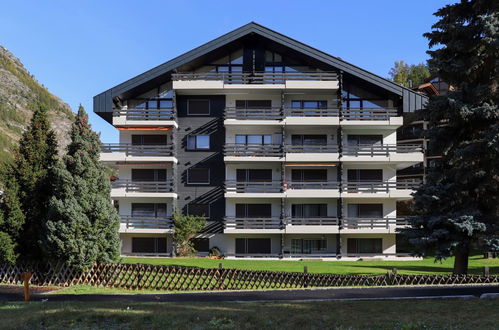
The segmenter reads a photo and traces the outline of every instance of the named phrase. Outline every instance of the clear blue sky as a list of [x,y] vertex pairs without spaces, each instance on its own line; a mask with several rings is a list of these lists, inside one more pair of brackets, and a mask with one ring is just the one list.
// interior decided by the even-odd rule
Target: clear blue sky
[[251,21],[261,24],[382,76],[386,77],[394,61],[402,59],[409,63],[420,63],[426,61],[427,40],[421,36],[437,20],[432,14],[439,8],[456,1],[347,0],[267,1],[256,0],[248,1],[157,0],[139,1],[120,0],[66,1],[62,0],[44,1],[6,1],[1,5],[0,18],[0,44],[14,53],[40,82],[70,105],[75,112],[80,102],[88,110],[94,130],[101,132],[103,142],[117,142],[117,132],[113,127],[92,112],[93,96],[151,68]]

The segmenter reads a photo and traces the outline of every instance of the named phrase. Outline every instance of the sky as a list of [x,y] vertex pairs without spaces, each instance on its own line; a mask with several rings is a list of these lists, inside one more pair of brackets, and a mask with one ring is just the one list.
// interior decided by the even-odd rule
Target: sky
[[101,133],[101,139],[105,144],[118,142],[117,130],[93,113],[92,102],[93,96],[247,23],[254,21],[276,31],[384,77],[388,77],[388,72],[396,60],[403,60],[411,65],[427,61],[428,41],[421,35],[429,31],[437,19],[433,14],[439,8],[456,1],[433,0],[361,0],[253,1],[153,0],[93,0],[83,1],[45,0],[0,0],[0,44],[10,50],[41,83],[71,106],[74,112],[81,103],[90,115],[90,121],[94,130]]

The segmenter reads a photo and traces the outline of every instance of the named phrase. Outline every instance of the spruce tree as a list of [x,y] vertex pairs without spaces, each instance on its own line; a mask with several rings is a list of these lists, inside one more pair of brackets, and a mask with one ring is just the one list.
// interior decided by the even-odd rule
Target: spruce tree
[[71,130],[71,141],[68,146],[67,153],[53,170],[53,195],[50,200],[48,218],[46,226],[46,244],[50,257],[57,260],[63,261],[77,269],[83,270],[88,268],[95,262],[112,262],[118,260],[120,251],[119,228],[119,216],[110,199],[110,182],[105,168],[99,160],[100,148],[101,143],[98,134],[92,131],[85,110],[80,106]]
[[49,172],[57,162],[57,145],[55,133],[51,129],[46,106],[41,104],[35,110],[29,126],[22,136],[19,143],[19,147],[14,156],[14,165],[12,168],[12,174],[17,186],[17,194],[25,219],[18,243],[21,256],[25,258],[38,260],[43,257],[43,247],[41,244],[43,237],[43,230],[46,219],[48,203],[48,199],[51,194]]
[[24,214],[21,208],[21,204],[18,197],[19,193],[19,188],[17,182],[12,174],[14,169],[9,165],[5,165],[9,167],[2,170],[2,176],[1,180],[2,184],[2,193],[0,197],[0,263],[8,262],[13,264],[17,259],[17,242],[20,236],[20,232],[24,223]]
[[431,127],[429,132],[430,148],[441,152],[442,158],[430,169],[425,183],[414,195],[416,217],[411,219],[411,227],[403,231],[415,246],[417,255],[435,253],[437,260],[455,255],[454,273],[462,274],[467,272],[469,255],[472,248],[499,252],[499,113],[498,106],[499,2],[490,0],[462,0],[461,2],[443,7],[434,14],[440,19],[425,36],[429,39],[430,51],[430,67],[444,80],[457,89],[444,96],[439,96],[431,99],[425,112]]

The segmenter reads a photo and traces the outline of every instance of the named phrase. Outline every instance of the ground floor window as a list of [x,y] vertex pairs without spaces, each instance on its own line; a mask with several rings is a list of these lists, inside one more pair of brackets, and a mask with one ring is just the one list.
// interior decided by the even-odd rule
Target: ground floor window
[[382,238],[369,239],[371,238],[347,238],[347,253],[351,254],[362,253],[373,253],[382,254]]
[[327,243],[326,239],[291,239],[291,252],[294,254],[309,254],[318,253],[327,250]]
[[236,238],[236,254],[271,254],[271,238]]
[[167,239],[164,237],[132,237],[132,253],[167,253]]

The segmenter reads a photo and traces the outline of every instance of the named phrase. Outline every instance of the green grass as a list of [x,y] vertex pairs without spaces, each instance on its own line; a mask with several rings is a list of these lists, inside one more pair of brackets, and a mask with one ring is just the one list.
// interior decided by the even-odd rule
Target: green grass
[[[205,268],[217,268],[220,262],[226,268],[235,268],[253,270],[261,270],[295,272],[303,272],[304,266],[308,266],[308,272],[315,273],[353,274],[368,275],[383,274],[395,267],[400,274],[450,274],[452,271],[454,259],[450,258],[442,262],[434,262],[434,258],[426,258],[421,260],[401,261],[298,261],[272,260],[228,260],[230,259],[217,260],[205,258],[153,258],[125,257],[122,262],[129,263],[138,263],[156,265],[164,265],[193,266]],[[490,274],[499,274],[499,259],[484,259],[482,255],[470,256],[469,267],[469,274],[483,274],[483,266],[489,266]]]
[[366,301],[276,302],[184,303],[127,303],[41,302],[25,304],[19,303],[0,303],[0,328],[11,329],[62,329],[69,328],[102,329],[166,329],[280,329],[284,327],[291,329],[419,329],[497,329],[499,316],[499,300],[488,300],[470,299],[468,300],[432,300]]

